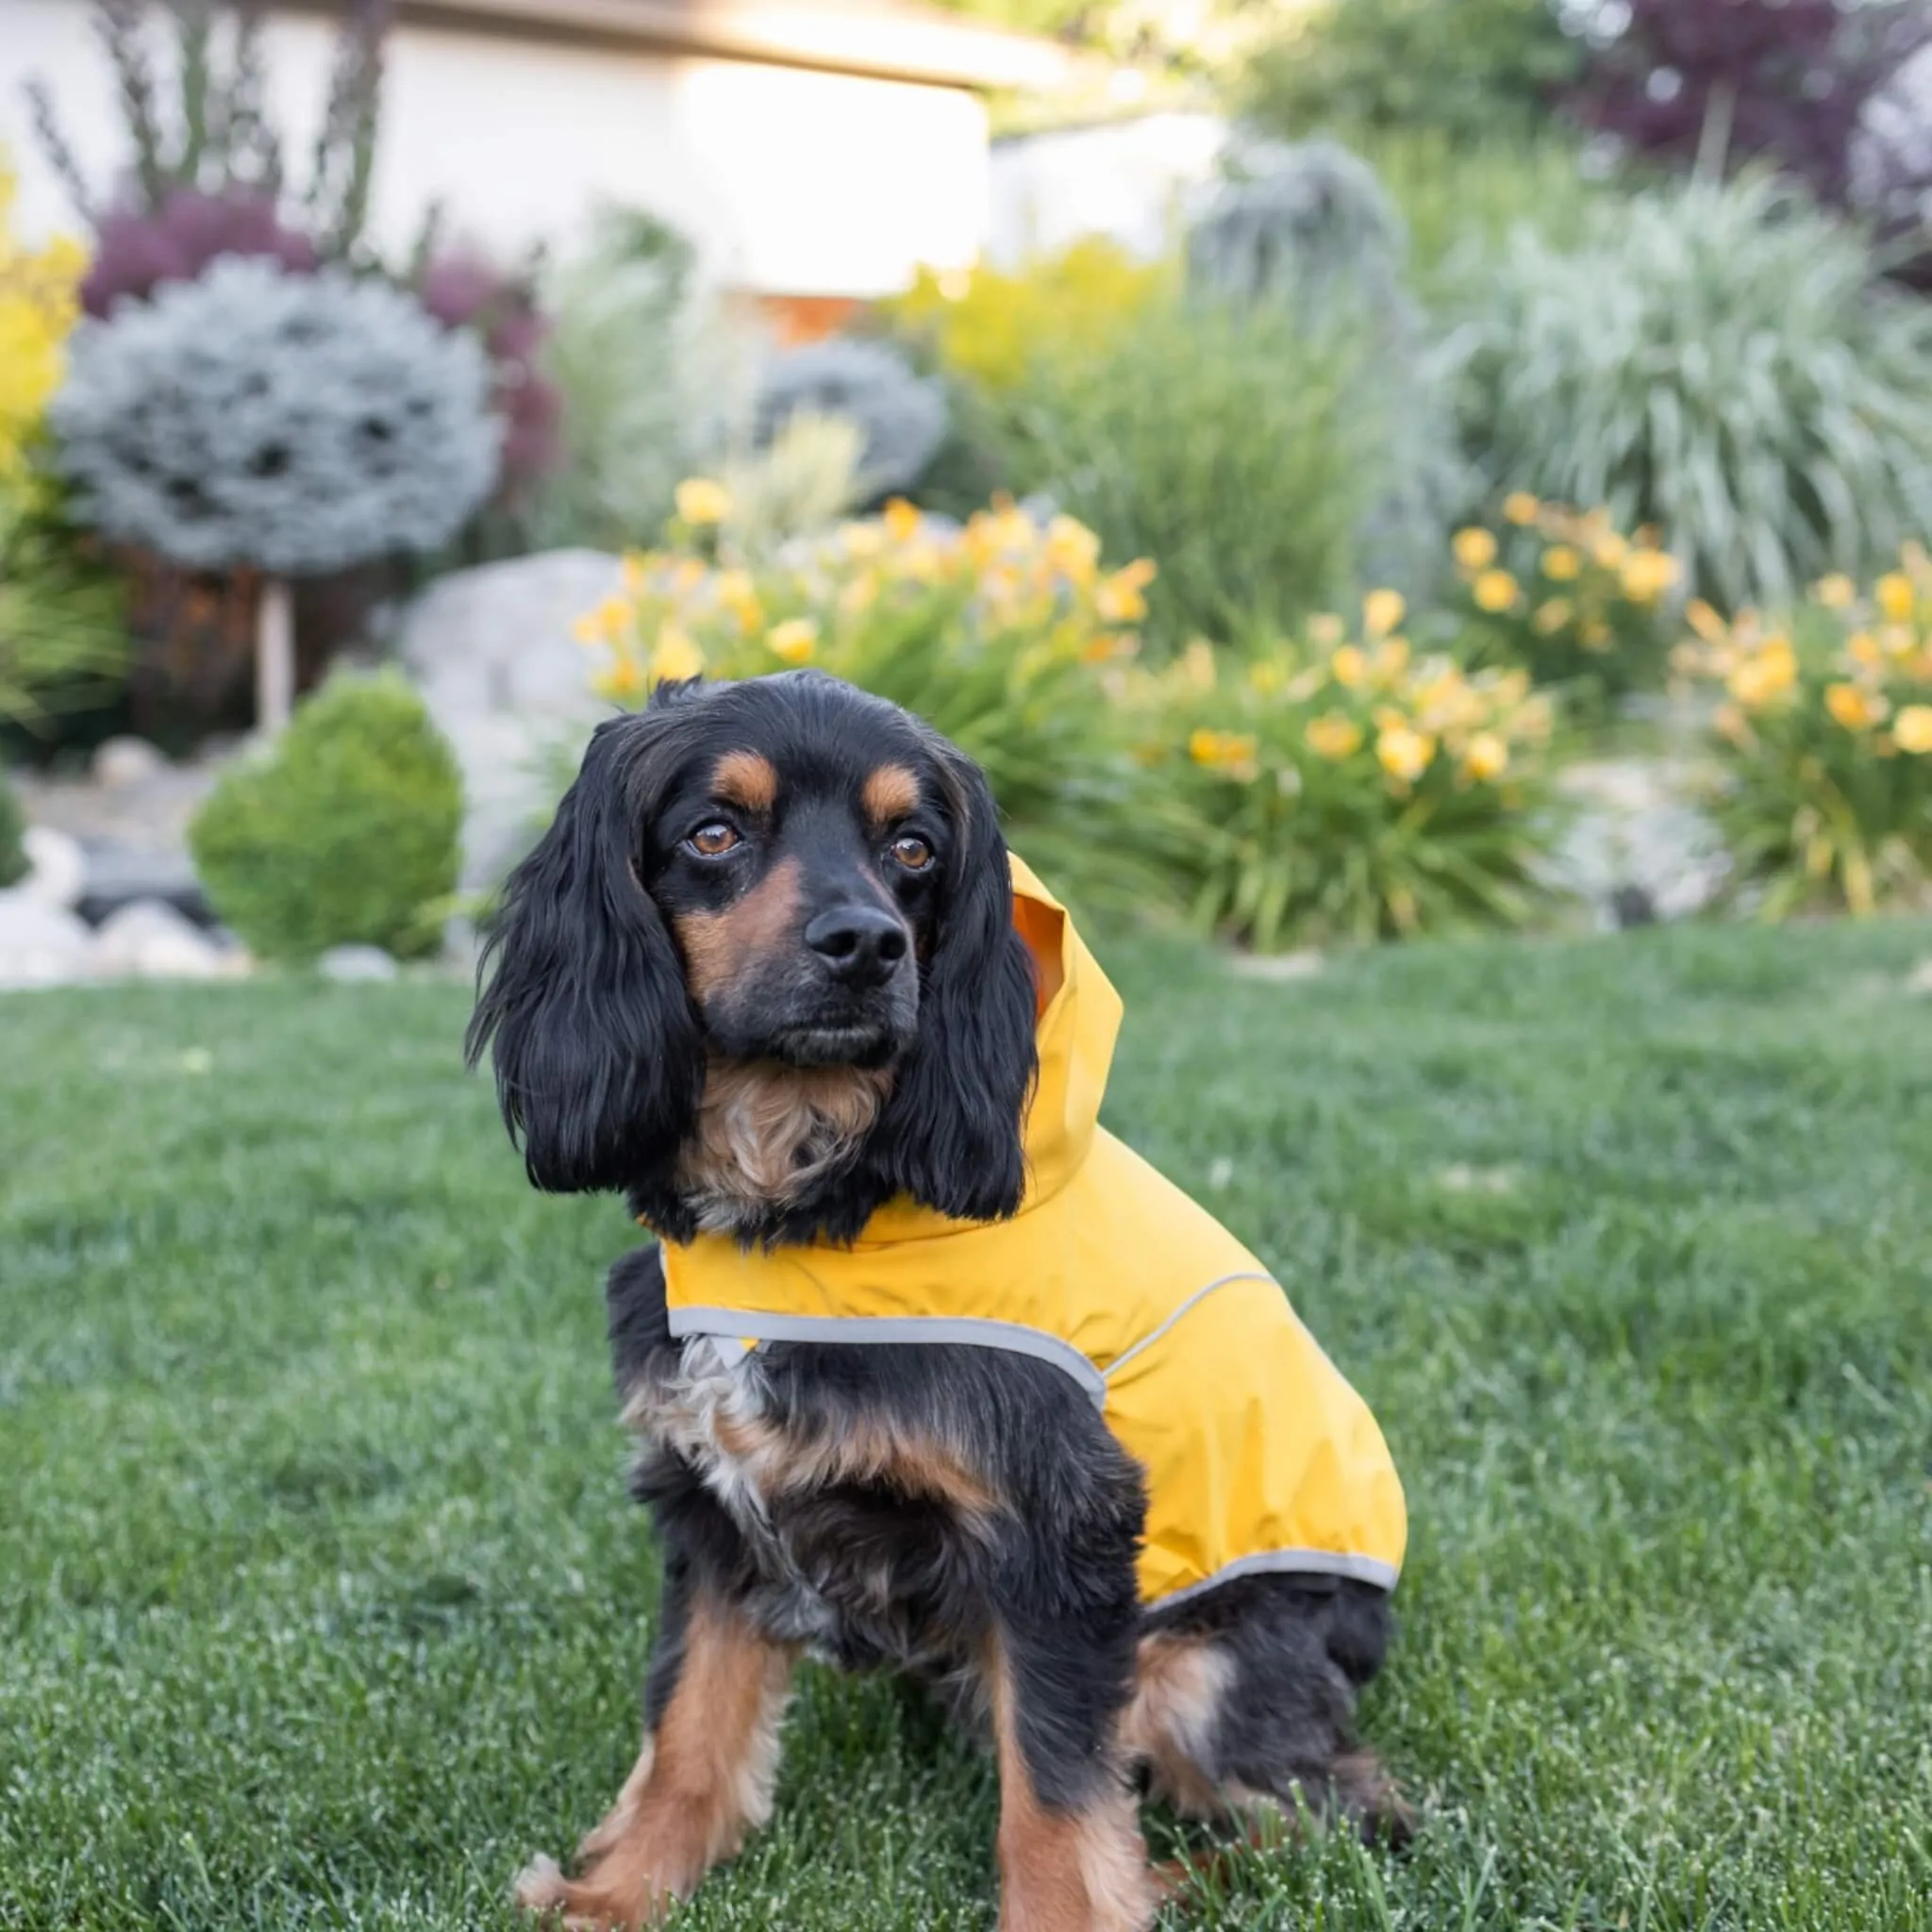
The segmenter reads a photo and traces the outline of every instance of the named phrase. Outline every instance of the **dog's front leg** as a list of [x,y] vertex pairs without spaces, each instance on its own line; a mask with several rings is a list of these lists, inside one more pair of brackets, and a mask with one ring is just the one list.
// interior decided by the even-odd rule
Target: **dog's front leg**
[[646,1735],[642,1751],[610,1812],[579,1846],[580,1875],[567,1880],[551,1860],[538,1859],[518,1879],[518,1903],[575,1928],[632,1928],[657,1924],[676,1900],[690,1895],[710,1866],[737,1853],[746,1835],[768,1819],[779,1757],[779,1728],[796,1653],[763,1635],[717,1576],[678,1552],[668,1560],[659,1635],[646,1692]]

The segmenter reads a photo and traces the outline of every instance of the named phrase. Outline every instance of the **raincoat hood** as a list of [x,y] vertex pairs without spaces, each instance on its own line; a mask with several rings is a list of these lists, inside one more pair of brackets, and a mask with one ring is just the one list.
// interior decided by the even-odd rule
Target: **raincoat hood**
[[1038,1078],[1023,1131],[1028,1174],[1019,1214],[998,1223],[959,1222],[903,1199],[881,1207],[850,1247],[813,1244],[747,1252],[723,1234],[663,1246],[671,1333],[755,1346],[796,1341],[885,1346],[915,1342],[993,1347],[1055,1364],[1098,1407],[1108,1428],[1146,1474],[1150,1507],[1138,1572],[1143,1602],[1170,1602],[1253,1571],[1341,1574],[1392,1590],[1407,1543],[1402,1488],[1374,1416],[1307,1333],[1266,1268],[1204,1210],[1099,1124],[1099,1114],[1124,1007],[1061,905],[1017,858],[1012,864],[1014,923],[1039,968]]

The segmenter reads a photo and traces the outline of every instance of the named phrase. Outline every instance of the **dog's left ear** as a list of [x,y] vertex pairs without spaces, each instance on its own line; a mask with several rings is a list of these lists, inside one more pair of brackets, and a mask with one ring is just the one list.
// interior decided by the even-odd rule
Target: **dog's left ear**
[[1014,925],[1009,861],[991,792],[978,768],[940,740],[934,748],[943,774],[953,824],[953,846],[943,881],[934,945],[923,975],[918,1041],[898,1071],[891,1100],[871,1141],[891,1188],[940,1212],[962,1219],[993,1220],[1017,1211],[1024,1184],[1022,1123],[1037,1069],[1035,965]]

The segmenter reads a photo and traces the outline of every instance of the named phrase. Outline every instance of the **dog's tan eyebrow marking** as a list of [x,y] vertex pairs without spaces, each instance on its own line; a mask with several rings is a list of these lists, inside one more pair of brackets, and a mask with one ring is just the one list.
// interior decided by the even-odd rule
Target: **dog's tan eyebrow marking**
[[918,806],[921,794],[916,774],[902,765],[889,764],[874,769],[867,778],[861,793],[861,803],[869,820],[875,824],[883,825],[907,815]]
[[778,773],[771,760],[758,753],[741,750],[722,756],[712,773],[711,788],[716,798],[752,813],[768,812],[775,803],[779,788]]

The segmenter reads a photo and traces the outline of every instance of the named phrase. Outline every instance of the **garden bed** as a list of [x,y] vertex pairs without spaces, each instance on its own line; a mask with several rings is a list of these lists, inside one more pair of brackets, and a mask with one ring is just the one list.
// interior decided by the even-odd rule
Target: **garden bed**
[[[1108,1119],[1259,1248],[1378,1411],[1407,1481],[1415,1531],[1401,1640],[1365,1724],[1427,1816],[1419,1846],[1399,1860],[1341,1844],[1239,1859],[1191,1925],[1924,1928],[1932,1925],[1931,1702],[1932,1221],[1932,1001],[1914,991],[1932,924],[1881,922],[1771,931],[1683,927],[1601,941],[1385,949],[1286,984],[1238,977],[1217,955],[1152,942],[1107,947],[1131,1012]],[[527,1191],[482,1082],[459,1072],[460,991],[263,984],[24,997],[0,1006],[0,1250],[7,1261],[0,1352],[0,1924],[16,1928],[507,1924],[509,1874],[593,1821],[631,1761],[657,1571],[647,1535],[624,1495],[596,1277],[632,1236],[618,1207]],[[797,1928],[983,1927],[991,1922],[991,1773],[891,1687],[808,1671],[791,1719],[774,1826],[678,1923]]]

